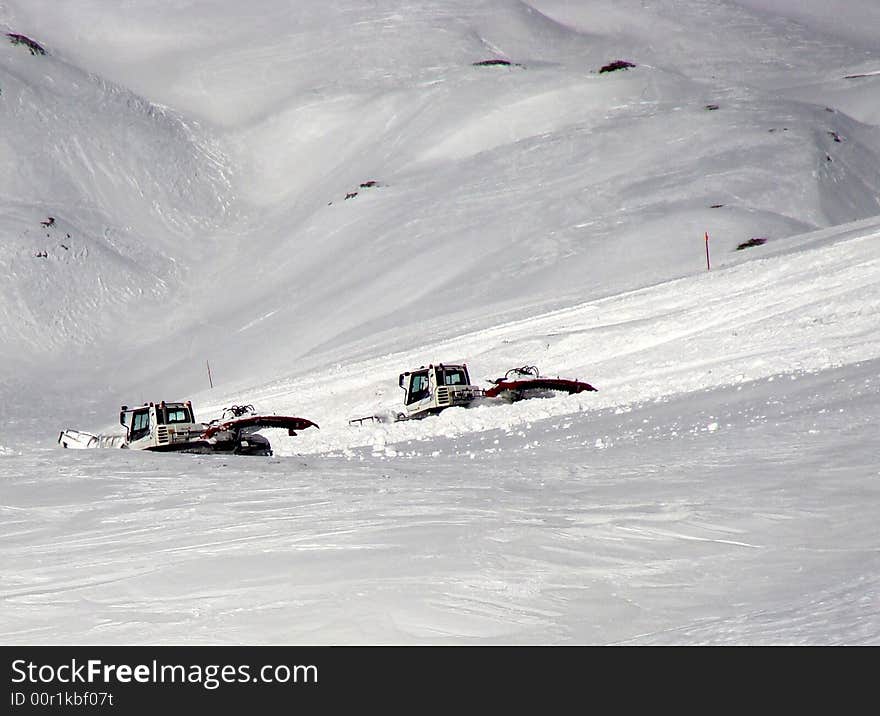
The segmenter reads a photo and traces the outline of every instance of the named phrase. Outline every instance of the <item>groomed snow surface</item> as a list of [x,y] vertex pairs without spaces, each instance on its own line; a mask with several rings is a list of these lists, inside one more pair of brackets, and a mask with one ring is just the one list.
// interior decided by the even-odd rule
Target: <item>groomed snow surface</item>
[[[879,644],[880,635],[880,44],[866,28],[879,18],[871,0],[842,3],[737,0],[536,2],[425,0],[374,4],[262,1],[259,14],[231,2],[142,1],[113,9],[96,0],[0,0],[0,30],[38,39],[48,55],[0,42],[0,642],[31,644]],[[61,428],[112,431],[120,403],[191,399],[203,421],[234,403],[309,418],[321,426],[293,437],[269,429],[273,458],[61,450],[55,441]],[[402,409],[397,373],[439,361],[467,363],[478,384],[523,364],[595,385],[599,392],[448,411],[418,422],[349,424],[348,419]],[[637,66],[605,74],[598,68],[619,58]]]

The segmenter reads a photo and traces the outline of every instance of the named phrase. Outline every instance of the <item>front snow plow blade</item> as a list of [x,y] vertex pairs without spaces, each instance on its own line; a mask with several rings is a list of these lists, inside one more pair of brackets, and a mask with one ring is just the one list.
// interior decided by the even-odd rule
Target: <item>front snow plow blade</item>
[[65,429],[60,432],[57,442],[64,448],[79,449],[112,448],[120,448],[124,446],[125,440],[125,436],[120,434],[116,435],[95,434],[73,429]]
[[408,419],[406,415],[398,412],[386,411],[387,412],[376,413],[366,416],[349,419],[348,424],[352,426],[362,426],[365,422],[374,423],[391,423],[403,421]]

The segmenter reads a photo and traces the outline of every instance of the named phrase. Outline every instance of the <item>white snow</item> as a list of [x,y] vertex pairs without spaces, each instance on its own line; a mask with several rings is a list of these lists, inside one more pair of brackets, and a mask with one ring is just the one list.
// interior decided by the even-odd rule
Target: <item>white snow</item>
[[[880,52],[875,2],[556,0],[403,0],[378,4],[262,1],[259,14],[227,0],[109,4],[90,0],[2,0],[0,31],[26,34],[48,50],[46,57],[0,39],[0,631],[4,643],[878,644],[880,629],[880,476],[877,445],[880,381]],[[192,399],[202,420],[235,403],[310,418],[321,430],[265,431],[277,453],[271,458],[144,454],[119,450],[61,450],[55,441],[61,428],[112,432],[120,403]],[[420,422],[348,424],[348,419],[402,408],[397,373],[436,361],[465,362],[479,384],[517,365],[536,364],[545,374],[589,381],[599,392],[448,411]],[[633,69],[598,73],[617,58],[636,63]],[[751,237],[767,243],[737,251]],[[491,58],[511,65],[474,66]]]

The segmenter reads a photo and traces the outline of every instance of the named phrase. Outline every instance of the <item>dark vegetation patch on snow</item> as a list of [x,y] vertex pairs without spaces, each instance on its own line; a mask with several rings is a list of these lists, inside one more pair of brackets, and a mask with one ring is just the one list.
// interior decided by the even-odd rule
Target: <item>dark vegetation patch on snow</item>
[[[377,180],[368,180],[359,184],[359,189],[363,189],[376,188],[382,186]],[[344,200],[355,198],[360,192],[356,189],[346,193]],[[328,202],[328,206],[333,204],[333,201]]]
[[636,64],[623,60],[616,60],[600,68],[599,73],[604,73],[632,68],[636,67]]
[[15,33],[7,33],[7,36],[13,45],[23,45],[27,47],[32,55],[46,55],[47,51],[38,43],[27,36]]
[[490,59],[473,62],[472,65],[476,67],[504,66],[523,67],[523,65],[518,63],[513,63],[508,60],[495,58],[496,59]]
[[[39,222],[44,229],[52,229],[54,232],[57,228],[56,220],[54,216],[48,216],[47,218]],[[36,258],[49,258],[49,254],[47,250],[43,248],[35,250],[33,256]],[[59,241],[58,246],[65,251],[70,251],[70,245],[60,242]],[[44,235],[51,240],[52,237],[52,232],[48,232]],[[70,240],[71,236],[70,233],[65,233],[65,240]]]
[[767,241],[767,238],[759,237],[753,237],[747,241],[739,244],[736,248],[737,251],[756,246],[764,245]]

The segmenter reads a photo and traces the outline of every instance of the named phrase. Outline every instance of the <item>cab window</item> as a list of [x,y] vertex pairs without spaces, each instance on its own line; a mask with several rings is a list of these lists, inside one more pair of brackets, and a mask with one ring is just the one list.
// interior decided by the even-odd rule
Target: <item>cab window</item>
[[444,368],[442,372],[442,377],[440,382],[444,385],[467,385],[467,378],[463,369],[459,368]]
[[150,429],[149,412],[148,410],[142,410],[134,413],[132,417],[132,423],[129,440],[134,441],[142,438],[149,434]]
[[186,423],[191,422],[186,408],[182,407],[177,407],[175,408],[167,408],[166,413],[167,414],[166,421],[168,424],[179,423]]
[[425,399],[429,394],[428,371],[420,371],[411,374],[410,379],[408,394],[407,404],[411,404]]

